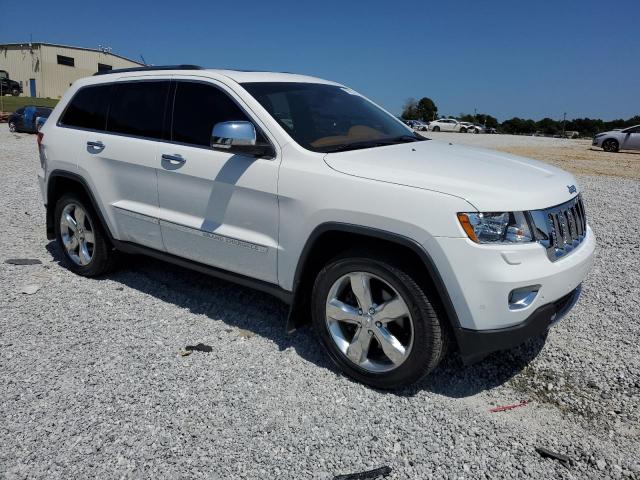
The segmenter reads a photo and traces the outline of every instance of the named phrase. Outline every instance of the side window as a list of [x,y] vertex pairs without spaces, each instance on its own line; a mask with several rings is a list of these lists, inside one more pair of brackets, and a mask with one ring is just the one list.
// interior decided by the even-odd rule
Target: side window
[[122,83],[114,84],[107,122],[107,131],[111,132],[157,139],[163,139],[164,115],[170,81],[141,81],[140,82]]
[[[251,121],[228,95],[214,86],[195,82],[180,82],[176,84],[172,124],[171,139],[176,142],[209,147],[213,127],[216,123],[228,121]],[[265,141],[263,137],[258,133],[258,141]]]
[[102,131],[105,129],[106,120],[106,116],[109,100],[111,85],[95,85],[97,86],[84,87],[77,92],[67,107],[59,122],[63,125]]
[[24,113],[24,107],[22,107],[18,109],[15,112],[16,114],[21,115]]

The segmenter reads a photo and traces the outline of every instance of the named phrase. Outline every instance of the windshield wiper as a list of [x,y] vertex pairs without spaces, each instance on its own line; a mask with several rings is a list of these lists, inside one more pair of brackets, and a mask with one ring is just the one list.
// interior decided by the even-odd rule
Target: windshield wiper
[[376,140],[370,140],[372,141],[356,142],[345,144],[341,144],[325,148],[323,151],[325,153],[330,153],[369,148],[380,146],[388,145],[387,143]]
[[421,138],[411,135],[400,135],[400,136],[370,140],[345,144],[341,144],[329,147],[323,150],[326,153],[342,152],[345,151],[383,146],[427,140],[427,138]]

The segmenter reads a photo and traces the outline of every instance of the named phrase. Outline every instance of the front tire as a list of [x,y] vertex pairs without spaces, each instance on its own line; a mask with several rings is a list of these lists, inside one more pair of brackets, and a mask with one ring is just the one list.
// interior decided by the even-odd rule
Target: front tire
[[440,131],[440,127],[438,126],[434,126],[432,130],[434,132],[438,132]]
[[111,246],[101,223],[89,201],[82,197],[75,194],[66,194],[57,201],[55,211],[55,233],[57,242],[64,255],[67,267],[73,272],[86,277],[93,277],[101,275],[111,270],[115,264],[116,253]]
[[10,132],[15,133],[17,131],[16,128],[16,124],[13,122],[9,122],[8,127]]
[[466,133],[467,131],[468,130],[464,127],[463,126],[460,130],[460,133]]
[[604,151],[614,153],[619,151],[619,144],[616,140],[612,139],[608,139],[603,142],[602,147]]
[[427,295],[410,275],[409,269],[379,255],[362,252],[339,257],[328,263],[317,276],[312,294],[312,320],[315,332],[332,360],[345,374],[358,381],[376,388],[395,389],[412,384],[433,370],[438,364],[446,349],[446,331]]
[[19,96],[20,92],[19,89],[15,88],[17,89],[13,89],[11,93],[12,93],[12,96],[17,96],[15,97]]

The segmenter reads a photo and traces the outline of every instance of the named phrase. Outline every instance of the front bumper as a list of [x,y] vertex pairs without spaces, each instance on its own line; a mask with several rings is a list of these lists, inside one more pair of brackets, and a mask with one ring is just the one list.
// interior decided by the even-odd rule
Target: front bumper
[[537,309],[523,322],[512,327],[494,330],[472,330],[460,328],[455,332],[462,358],[465,364],[473,363],[482,359],[492,352],[511,349],[525,342],[529,339],[541,335],[568,313],[578,300],[581,292],[581,284],[571,292],[558,300],[542,306]]
[[[510,348],[546,330],[550,324],[569,311],[579,296],[579,287],[592,267],[596,242],[592,229],[587,226],[586,234],[580,244],[568,254],[555,261],[550,260],[544,247],[538,243],[498,246],[477,244],[468,239],[437,237],[425,244],[442,279],[442,283],[448,294],[457,318],[453,325],[462,357],[468,361],[478,359],[493,351]],[[531,289],[537,292],[525,305],[513,305],[511,296],[512,292],[527,291]]]

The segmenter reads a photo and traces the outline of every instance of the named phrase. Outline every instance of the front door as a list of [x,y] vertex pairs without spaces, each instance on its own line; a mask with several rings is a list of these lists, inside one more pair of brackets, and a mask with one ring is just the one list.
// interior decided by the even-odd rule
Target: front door
[[158,183],[161,232],[166,249],[170,253],[212,266],[273,283],[277,282],[278,202],[277,195],[277,178],[279,159],[265,159],[210,149],[212,127],[218,122],[238,120],[251,120],[240,106],[240,101],[223,85],[210,82],[180,80],[175,82],[171,136],[172,143],[163,144],[161,152],[162,167],[158,172]]
[[640,150],[640,126],[633,128],[627,130],[623,138],[623,142],[621,146],[622,149],[627,149]]
[[35,97],[37,96],[36,91],[36,80],[33,78],[31,78],[30,80],[29,78],[30,95],[31,97]]

